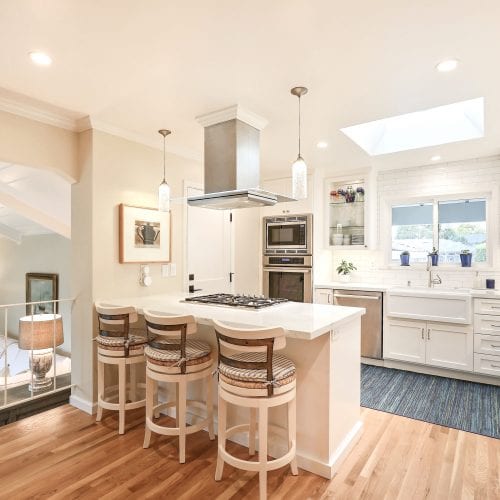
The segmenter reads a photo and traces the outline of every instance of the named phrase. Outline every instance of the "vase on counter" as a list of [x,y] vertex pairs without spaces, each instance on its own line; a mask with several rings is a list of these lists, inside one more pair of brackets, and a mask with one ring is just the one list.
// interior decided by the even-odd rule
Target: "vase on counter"
[[351,280],[351,274],[339,274],[339,281],[343,283],[349,283]]
[[471,267],[472,261],[472,254],[470,253],[462,253],[460,254],[461,266],[464,267]]
[[401,266],[409,266],[410,264],[410,256],[409,252],[402,252],[400,255]]

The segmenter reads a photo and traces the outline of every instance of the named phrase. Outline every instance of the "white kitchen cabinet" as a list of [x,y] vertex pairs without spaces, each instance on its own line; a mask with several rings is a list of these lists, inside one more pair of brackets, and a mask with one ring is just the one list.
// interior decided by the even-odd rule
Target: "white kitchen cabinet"
[[474,372],[492,376],[500,376],[500,299],[496,298],[475,298],[474,304]]
[[398,360],[424,364],[425,362],[425,322],[405,321],[389,319],[384,330],[383,348],[384,358],[394,359]]
[[[314,192],[313,179],[312,175],[308,175],[308,195],[306,199],[293,202],[288,202],[278,203],[275,205],[261,208],[261,215],[264,216],[291,214],[313,213],[313,200]],[[280,194],[285,196],[292,197],[292,178],[290,177],[271,180],[263,180],[261,188],[272,193]]]
[[389,320],[384,331],[384,358],[404,361],[464,371],[473,371],[473,333],[471,327],[458,325],[420,321]]
[[314,299],[314,303],[321,304],[328,304],[333,305],[333,289],[327,288],[317,288],[316,290],[315,288]]
[[426,364],[428,365],[465,371],[473,371],[473,336],[470,326],[463,327],[458,325],[433,323],[428,322],[425,338],[426,352]]

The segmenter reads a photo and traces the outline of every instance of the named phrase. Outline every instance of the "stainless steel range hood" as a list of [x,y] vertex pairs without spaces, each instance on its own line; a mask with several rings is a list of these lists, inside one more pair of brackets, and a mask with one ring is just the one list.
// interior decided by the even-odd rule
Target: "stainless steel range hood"
[[204,126],[204,188],[205,194],[188,198],[188,205],[214,209],[233,209],[272,205],[285,201],[295,201],[294,199],[278,194],[260,190],[260,131],[268,123],[265,119],[236,105],[213,113],[197,117],[198,122]]

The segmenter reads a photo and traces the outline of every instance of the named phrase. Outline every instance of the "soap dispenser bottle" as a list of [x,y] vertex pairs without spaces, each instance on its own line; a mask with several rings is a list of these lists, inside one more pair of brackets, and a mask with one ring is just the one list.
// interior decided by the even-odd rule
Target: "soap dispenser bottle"
[[473,288],[476,289],[480,289],[482,288],[482,284],[481,280],[479,276],[479,272],[477,270],[473,281]]

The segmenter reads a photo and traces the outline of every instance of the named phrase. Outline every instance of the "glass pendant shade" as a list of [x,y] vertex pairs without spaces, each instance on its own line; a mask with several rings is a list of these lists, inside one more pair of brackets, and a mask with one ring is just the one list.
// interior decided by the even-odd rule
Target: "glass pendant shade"
[[158,131],[163,137],[163,180],[159,187],[158,196],[158,210],[164,212],[168,212],[170,209],[170,188],[165,178],[166,172],[166,161],[165,154],[166,156],[165,147],[165,138],[172,133],[171,131],[166,129],[162,129]]
[[307,166],[305,162],[302,157],[298,156],[297,160],[293,163],[292,168],[292,197],[299,200],[307,198]]
[[158,207],[159,211],[168,212],[170,209],[170,187],[165,180],[159,185],[159,191],[158,195],[159,205]]

